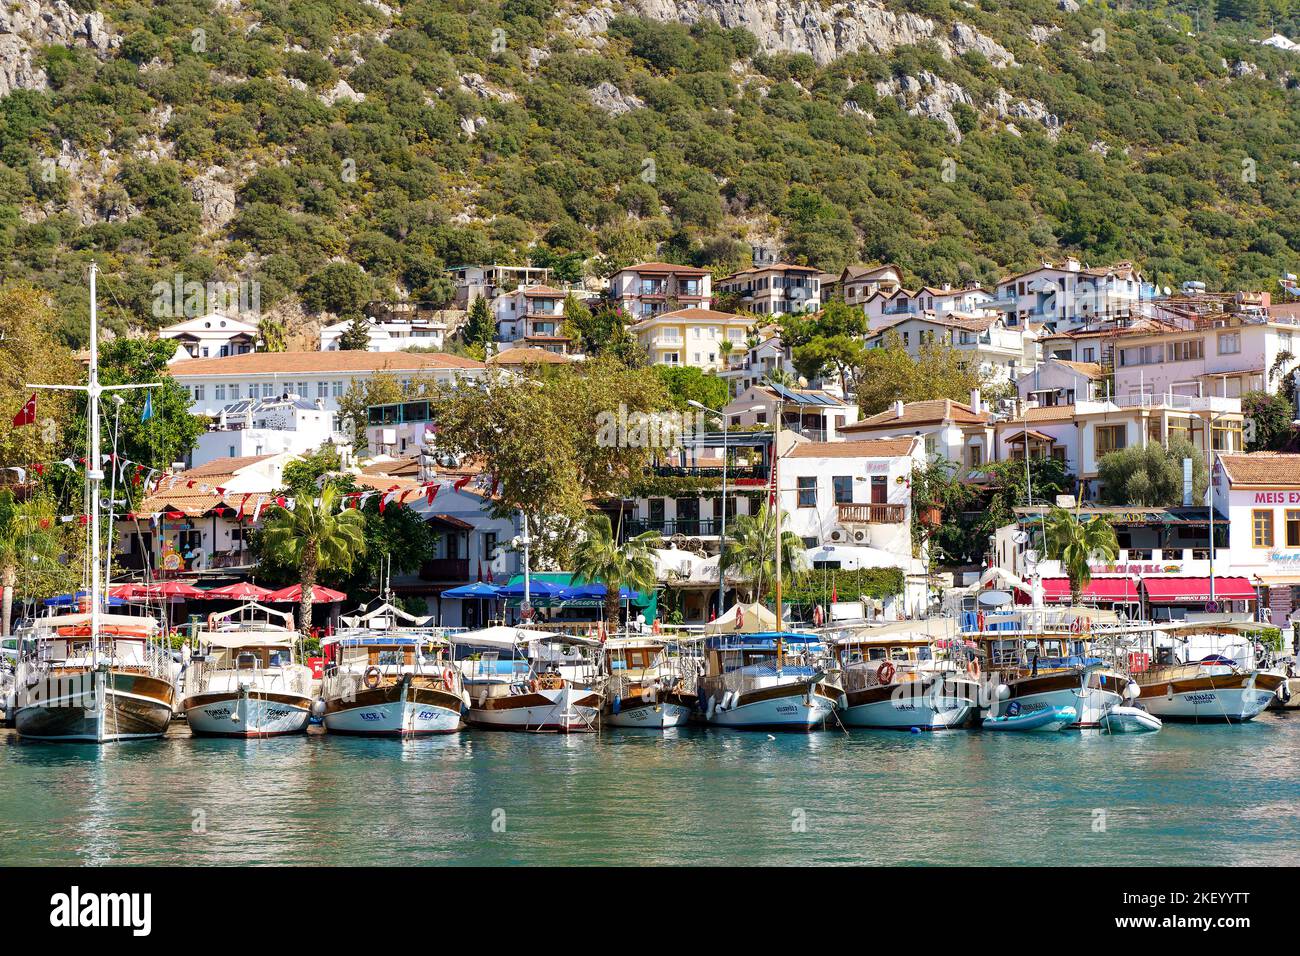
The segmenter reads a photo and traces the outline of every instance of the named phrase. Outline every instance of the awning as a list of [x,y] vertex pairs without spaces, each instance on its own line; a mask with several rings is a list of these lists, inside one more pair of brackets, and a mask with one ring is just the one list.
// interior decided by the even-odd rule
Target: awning
[[[1095,602],[1138,603],[1139,599],[1136,582],[1130,577],[1100,578],[1094,577],[1080,595],[1082,601]],[[1071,599],[1070,583],[1068,578],[1044,578],[1042,582],[1044,589],[1044,601],[1054,603],[1068,603]]]
[[[1163,577],[1142,579],[1148,601],[1166,603],[1207,603],[1210,599],[1210,579],[1206,577]],[[1256,600],[1257,594],[1249,580],[1243,577],[1214,577],[1214,596],[1216,600]]]

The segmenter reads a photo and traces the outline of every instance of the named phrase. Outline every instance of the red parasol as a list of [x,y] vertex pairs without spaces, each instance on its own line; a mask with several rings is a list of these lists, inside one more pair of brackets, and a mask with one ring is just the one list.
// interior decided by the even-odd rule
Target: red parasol
[[265,600],[273,593],[270,589],[264,588],[248,582],[238,582],[238,583],[210,590],[203,594],[207,599],[220,600]]
[[[265,601],[279,603],[300,603],[302,598],[302,586],[297,584],[270,593],[265,596]],[[312,590],[312,603],[317,604],[341,602],[347,599],[347,594],[319,585],[313,585]]]

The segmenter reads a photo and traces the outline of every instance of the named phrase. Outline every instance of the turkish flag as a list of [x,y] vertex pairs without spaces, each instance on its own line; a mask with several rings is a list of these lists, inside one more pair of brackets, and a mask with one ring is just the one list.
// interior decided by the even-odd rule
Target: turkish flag
[[13,427],[19,427],[34,424],[36,420],[36,404],[37,396],[34,392],[17,414],[14,416],[12,421]]

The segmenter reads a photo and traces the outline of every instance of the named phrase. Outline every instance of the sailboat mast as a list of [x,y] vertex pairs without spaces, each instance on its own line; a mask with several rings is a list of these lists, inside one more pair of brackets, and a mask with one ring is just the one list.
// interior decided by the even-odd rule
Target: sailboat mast
[[88,382],[87,391],[89,431],[88,443],[87,476],[90,492],[91,553],[89,557],[91,570],[91,606],[92,666],[97,667],[100,648],[100,623],[102,592],[101,568],[99,558],[101,545],[100,512],[100,493],[103,477],[101,451],[100,418],[98,401],[101,390],[98,378],[98,355],[96,289],[97,265],[92,261],[90,265],[89,283],[90,295],[90,332]]
[[783,665],[783,642],[781,636],[783,624],[782,563],[782,530],[779,473],[779,440],[784,400],[778,393],[774,419],[774,432],[772,462],[772,486],[774,490],[775,578],[775,601],[777,640],[776,645],[778,669]]

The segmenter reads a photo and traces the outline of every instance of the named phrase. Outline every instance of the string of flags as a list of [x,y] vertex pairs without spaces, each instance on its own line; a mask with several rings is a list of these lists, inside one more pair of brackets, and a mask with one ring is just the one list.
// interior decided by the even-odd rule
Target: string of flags
[[[221,517],[233,512],[236,522],[242,522],[247,515],[255,524],[269,503],[292,512],[298,503],[296,497],[258,492],[238,493],[238,506],[232,506],[235,497],[227,488],[153,468],[118,455],[106,454],[101,461],[105,469],[111,468],[120,483],[138,489],[143,499],[182,488],[183,492],[213,495],[224,501],[209,510]],[[485,487],[490,479],[483,475],[467,475],[450,482],[426,482],[407,488],[395,484],[385,490],[370,488],[340,495],[339,511],[364,509],[369,501],[378,497],[378,512],[383,515],[389,507],[405,507],[422,498],[431,506],[438,494],[450,488],[460,491],[473,482]],[[63,467],[74,471],[88,467],[85,457],[2,469],[16,473],[19,484],[26,484],[29,473],[43,479],[52,468]],[[149,520],[156,525],[162,519],[179,520],[188,516],[182,511],[163,510],[154,512],[129,512],[113,515],[119,520]],[[76,521],[83,525],[90,523],[88,514],[57,516],[57,521],[66,524]],[[319,507],[321,499],[317,496],[311,503]]]

